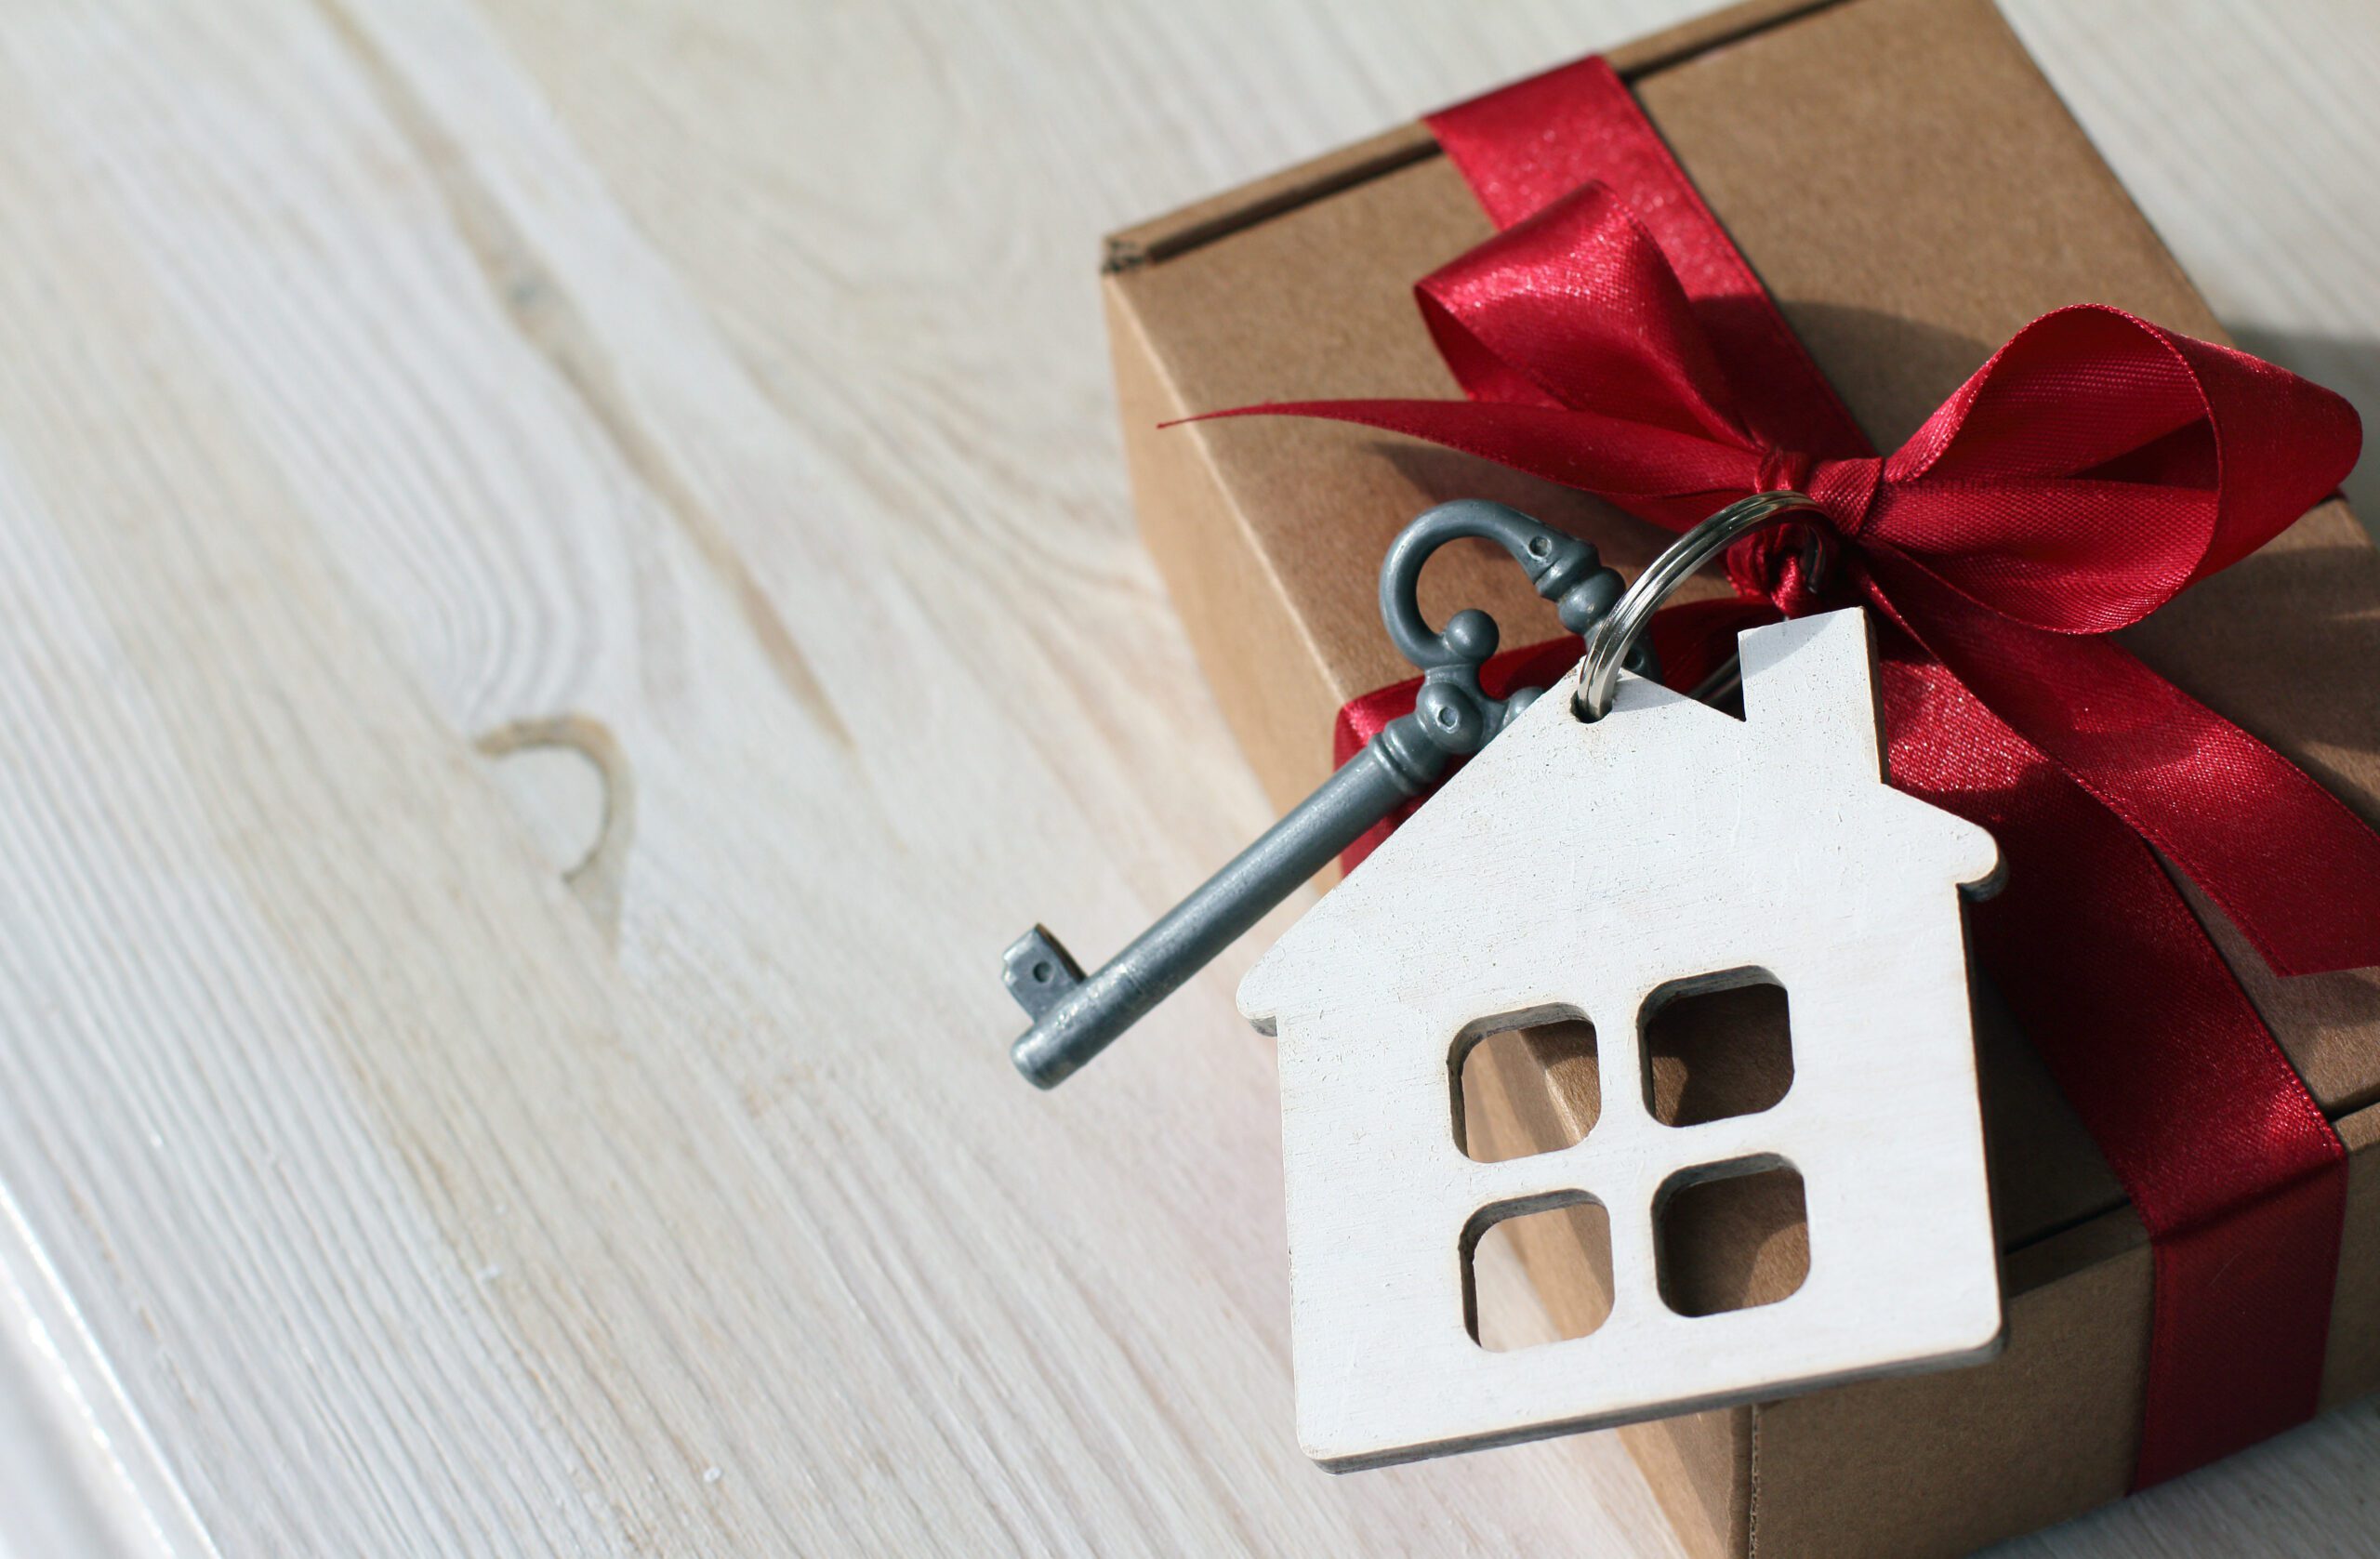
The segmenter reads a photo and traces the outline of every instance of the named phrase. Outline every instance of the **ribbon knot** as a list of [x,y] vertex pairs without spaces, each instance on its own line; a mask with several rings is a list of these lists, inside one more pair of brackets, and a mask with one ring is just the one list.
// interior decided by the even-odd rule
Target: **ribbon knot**
[[1760,532],[1737,542],[1726,558],[1727,575],[1740,598],[1767,603],[1790,618],[1858,602],[1858,580],[1846,571],[1856,565],[1856,545],[1881,488],[1883,462],[1872,457],[1824,460],[1772,445],[1761,450],[1756,491],[1799,490],[1818,502],[1824,520]]
[[1883,488],[1884,461],[1872,456],[1831,459],[1814,463],[1802,479],[1801,490],[1817,500],[1844,540],[1857,543],[1865,530]]
[[1798,452],[1769,443],[1759,450],[1759,462],[1754,480],[1755,490],[1762,492],[1805,490],[1816,463],[1815,458]]
[[1765,603],[1785,617],[1798,617],[1858,601],[1858,596],[1844,576],[1844,550],[1832,525],[1813,522],[1786,525],[1754,533],[1737,543],[1727,553],[1725,563],[1729,580],[1741,601]]

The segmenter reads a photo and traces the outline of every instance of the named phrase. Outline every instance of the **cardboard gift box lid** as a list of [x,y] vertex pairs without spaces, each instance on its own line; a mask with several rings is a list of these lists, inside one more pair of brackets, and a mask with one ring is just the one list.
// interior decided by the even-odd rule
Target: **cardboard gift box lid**
[[[1309,419],[1238,419],[1157,431],[1172,416],[1276,399],[1457,395],[1410,298],[1413,282],[1489,235],[1488,220],[1426,130],[1415,124],[1110,239],[1106,292],[1126,441],[1144,531],[1230,721],[1278,805],[1292,804],[1329,773],[1332,717],[1343,702],[1410,675],[1378,624],[1374,578],[1386,544],[1413,514],[1452,496],[1493,496],[1586,537],[1632,575],[1673,538],[1595,500],[1450,451]],[[1611,54],[1651,120],[1879,449],[1894,448],[2018,326],[2069,302],[2109,302],[2185,333],[2221,341],[2222,329],[1987,0],[1757,0]],[[1987,998],[1979,1031],[1996,1209],[2012,1294],[2012,1359],[1968,1374],[1964,1425],[1917,1420],[1952,1409],[1939,1384],[1904,1381],[1822,1394],[1763,1428],[1762,1552],[1786,1552],[1817,1506],[1783,1491],[1797,1452],[1783,1429],[1811,1423],[1811,1460],[1863,1468],[1880,1490],[2023,1432],[2048,1439],[2040,1475],[2030,1486],[1877,1499],[1893,1512],[1827,1526],[1826,1552],[1954,1552],[2121,1494],[2128,1478],[2148,1324],[2146,1239],[2112,1176],[2022,1037]],[[2149,665],[2296,762],[2369,820],[2380,808],[2380,557],[2337,499],[2122,637]],[[2369,971],[2281,982],[2194,895],[2247,991],[2353,1150],[2379,1136],[2380,975]],[[1692,1544],[1712,1552],[1749,1552],[1754,1500],[1753,1410],[1632,1440]],[[2380,1383],[2380,1154],[2358,1153],[2326,1400]],[[1435,561],[1422,595],[1434,621],[1462,605],[1490,610],[1513,646],[1557,632],[1550,613],[1501,555],[1481,544]],[[1521,1049],[1494,1080],[1499,1131],[1575,1136],[1582,1102],[1552,1050]],[[1542,1287],[1593,1283],[1543,1246],[1529,1253]],[[1718,1261],[1736,1283],[1757,1282],[1756,1262]],[[2058,1396],[2086,1388],[2108,1400],[2082,1407]]]

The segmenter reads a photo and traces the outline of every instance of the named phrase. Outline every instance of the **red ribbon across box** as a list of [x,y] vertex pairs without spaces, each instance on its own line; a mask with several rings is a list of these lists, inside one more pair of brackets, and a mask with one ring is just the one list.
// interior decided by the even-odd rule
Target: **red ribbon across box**
[[[2317,1402],[2339,1252],[2347,1158],[2335,1133],[2157,857],[2188,877],[2283,976],[2380,965],[2380,836],[2291,763],[2102,638],[2267,542],[2334,490],[2356,461],[2360,427],[2344,400],[2275,366],[2099,305],[2060,309],[2019,331],[1897,451],[1878,456],[1616,73],[1592,59],[1499,90],[1428,121],[1501,231],[1418,284],[1423,319],[1468,400],[1303,401],[1212,414],[1321,416],[1416,436],[1590,492],[1674,531],[1753,491],[1803,490],[1826,510],[1821,535],[1775,531],[1747,539],[1727,559],[1738,600],[1672,608],[1656,632],[1666,658],[1701,660],[1751,622],[1863,601],[1877,622],[1892,783],[1991,829],[2009,866],[2008,889],[1972,916],[1984,963],[2123,1184],[2152,1238],[2155,1316],[2135,1486],[2187,1472],[2311,1416]],[[1413,702],[1410,682],[1351,702],[1335,733],[1341,760]],[[1557,677],[1579,654],[1570,639],[1513,652],[1490,665],[1489,686]],[[1824,589],[1805,573],[1815,538]]]

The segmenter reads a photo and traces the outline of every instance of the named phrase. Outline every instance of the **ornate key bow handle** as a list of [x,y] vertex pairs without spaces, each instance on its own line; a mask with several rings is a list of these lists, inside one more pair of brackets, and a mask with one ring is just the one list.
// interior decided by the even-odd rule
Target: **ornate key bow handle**
[[[1461,537],[1496,542],[1524,569],[1540,596],[1554,601],[1565,629],[1583,635],[1608,613],[1622,592],[1619,575],[1601,565],[1595,548],[1500,504],[1473,499],[1448,502],[1423,513],[1400,533],[1384,558],[1380,578],[1380,609],[1388,635],[1399,650],[1424,676],[1409,730],[1398,746],[1423,739],[1448,757],[1474,753],[1540,694],[1541,688],[1517,688],[1500,700],[1488,697],[1480,684],[1480,668],[1497,651],[1501,636],[1494,619],[1477,608],[1459,611],[1440,631],[1432,632],[1419,608],[1418,586],[1424,564],[1440,548]],[[1643,670],[1651,663],[1641,654],[1629,668]],[[1430,772],[1431,780],[1444,768],[1443,757]],[[1384,736],[1407,722],[1401,719],[1381,733]]]

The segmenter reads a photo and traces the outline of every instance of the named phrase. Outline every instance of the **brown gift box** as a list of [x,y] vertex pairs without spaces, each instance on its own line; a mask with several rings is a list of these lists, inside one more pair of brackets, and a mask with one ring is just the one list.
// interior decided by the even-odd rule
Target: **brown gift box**
[[[1111,239],[1106,294],[1129,464],[1145,534],[1228,719],[1278,805],[1293,803],[1328,774],[1333,715],[1346,700],[1409,675],[1377,622],[1373,580],[1386,543],[1413,514],[1449,496],[1495,496],[1589,538],[1630,575],[1671,538],[1592,499],[1437,448],[1316,420],[1248,419],[1158,431],[1163,419],[1272,399],[1457,394],[1413,309],[1412,282],[1489,234],[1488,222],[1425,129],[1412,125]],[[1987,0],[1758,0],[1612,53],[1659,130],[1879,448],[1893,448],[2016,328],[2064,303],[2107,301],[2189,334],[2221,340],[2221,329]],[[2008,1346],[1991,1365],[1674,1419],[1620,1431],[1694,1555],[1951,1554],[2058,1520],[2125,1492],[2134,1462],[2149,1344],[2151,1266],[2145,1231],[2036,1057],[1985,992],[1978,1033],[2008,1307]],[[2380,803],[2380,558],[2337,500],[2123,637],[2167,678],[2289,756],[2369,819]],[[2352,1152],[2347,1212],[2322,1400],[2328,1407],[2380,1385],[2380,980],[2369,972],[2278,982],[2201,901],[2233,966]],[[1594,1112],[1593,1068],[1566,1064],[1576,1037],[1543,1030],[1482,1052],[1464,1078],[1473,1146],[1502,1155],[1574,1141]],[[1792,1209],[1749,1205],[1696,1231],[1687,1285],[1719,1305],[1773,1297],[1807,1256]],[[1461,604],[1490,609],[1513,646],[1552,636],[1552,613],[1485,544],[1440,555],[1422,591],[1435,621]],[[1683,1036],[1654,1090],[1778,1091],[1752,1017],[1712,1011],[1714,1046]],[[1519,1242],[1533,1280],[1556,1319],[1600,1314],[1603,1278],[1572,1230],[1542,1219]]]

